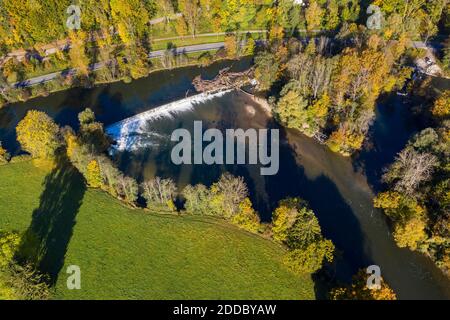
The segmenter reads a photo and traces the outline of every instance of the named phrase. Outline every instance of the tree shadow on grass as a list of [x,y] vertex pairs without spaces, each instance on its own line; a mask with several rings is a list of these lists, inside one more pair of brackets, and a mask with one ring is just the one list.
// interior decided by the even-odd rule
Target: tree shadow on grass
[[23,238],[22,242],[19,249],[18,257],[19,261],[26,261],[33,264],[39,271],[49,276],[50,285],[55,285],[57,280],[58,275],[64,264],[65,255],[71,238],[73,233],[73,229],[76,222],[76,216],[81,205],[86,188],[82,175],[73,167],[66,157],[58,157],[56,167],[46,176],[44,183],[44,190],[40,198],[40,203],[38,208],[33,211],[31,223]]

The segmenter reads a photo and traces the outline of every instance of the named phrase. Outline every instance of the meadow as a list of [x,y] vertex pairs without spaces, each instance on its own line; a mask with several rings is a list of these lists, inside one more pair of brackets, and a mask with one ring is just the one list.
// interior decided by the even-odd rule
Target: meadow
[[[314,299],[314,284],[310,275],[299,277],[290,273],[282,263],[284,248],[259,236],[248,233],[219,219],[182,215],[165,215],[127,207],[104,192],[86,188],[79,173],[71,169],[36,167],[31,161],[0,166],[0,229],[7,231],[15,230],[33,235],[33,250],[37,250],[42,269],[50,275],[53,282],[52,299]],[[68,290],[66,284],[68,275],[66,271],[69,265],[78,265],[81,270],[81,290]]]

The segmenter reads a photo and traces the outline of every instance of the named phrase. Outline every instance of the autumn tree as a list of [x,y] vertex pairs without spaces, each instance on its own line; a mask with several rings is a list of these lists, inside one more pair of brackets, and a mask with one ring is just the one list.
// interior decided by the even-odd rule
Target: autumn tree
[[449,123],[444,120],[435,128],[427,128],[416,134],[408,141],[407,145],[399,154],[392,165],[388,168],[383,178],[387,185],[387,189],[376,196],[374,200],[374,206],[381,209],[392,221],[394,240],[399,247],[405,247],[425,253],[446,273],[450,273],[450,251],[448,247],[448,240],[450,215],[448,214],[450,207],[450,179],[448,179],[448,169],[450,164]]
[[218,182],[214,183],[211,187],[211,204],[216,205],[213,209],[220,215],[222,215],[226,218],[230,218],[236,215],[239,211],[239,206],[246,197],[248,197],[248,189],[242,177],[236,177],[228,173],[223,173]]
[[185,200],[185,208],[188,213],[200,215],[211,215],[224,218],[235,224],[241,228],[254,233],[258,232],[260,228],[260,220],[257,212],[253,209],[252,204],[248,196],[248,190],[243,178],[234,176],[228,173],[224,173],[217,182],[212,185],[209,189],[205,186],[200,184],[194,186],[188,185],[182,190],[182,195]]
[[86,175],[85,175],[88,185],[93,188],[100,188],[102,185],[102,179],[99,165],[97,161],[95,160],[91,160],[87,165],[86,171]]
[[20,264],[16,259],[21,241],[21,236],[16,232],[10,232],[0,231],[0,299],[13,300],[44,300],[49,298],[49,289],[46,282],[48,279],[37,271],[31,264]]
[[365,270],[360,270],[357,274],[353,276],[353,281],[351,285],[343,287],[339,287],[332,290],[329,297],[333,300],[396,300],[396,294],[383,279],[380,279],[380,288],[373,287],[369,288],[367,284],[367,280],[369,276]]
[[225,50],[228,58],[229,58],[233,59],[237,57],[238,51],[238,46],[236,34],[230,34],[225,37],[224,46],[225,44]]
[[298,209],[301,204],[301,200],[296,198],[291,200],[291,198],[280,201],[279,205],[273,213],[272,220],[272,230],[274,239],[283,242],[287,239],[289,231],[298,218],[299,214]]
[[7,163],[10,159],[10,156],[8,152],[2,146],[1,140],[0,142],[0,165],[3,164]]
[[300,249],[294,249],[288,252],[285,256],[283,261],[285,265],[294,273],[300,275],[304,274],[313,273],[317,271],[321,268],[324,261],[332,262],[334,258],[334,247],[333,243],[329,240],[319,240],[311,243],[305,247]]
[[411,39],[419,36],[426,41],[430,36],[435,34],[438,30],[437,25],[441,18],[447,5],[447,0],[424,1],[422,0],[407,0],[403,1],[391,0],[376,0],[372,3],[380,7],[385,19],[384,31],[385,37],[394,37],[406,31]]
[[29,152],[33,157],[45,159],[50,159],[54,157],[56,151],[61,145],[61,141],[59,132],[59,128],[52,119],[43,112],[34,110],[30,110],[26,115],[23,120],[20,121],[16,128],[17,138],[23,150]]
[[307,25],[308,32],[309,31],[313,31],[321,29],[321,27],[323,16],[323,11],[322,9],[316,0],[312,0],[314,1],[310,1],[305,14]]
[[201,15],[200,0],[179,0],[178,5],[179,9],[183,15],[184,18],[193,37],[194,36],[195,36],[198,26],[199,22],[199,19]]
[[396,224],[394,230],[393,236],[398,246],[402,248],[407,247],[412,250],[416,250],[421,243],[427,239],[427,235],[425,231],[426,225],[425,218],[418,216],[420,217],[414,217],[406,221],[402,221]]
[[154,3],[149,1],[131,0],[111,0],[110,2],[111,14],[112,20],[121,40],[125,46],[129,47],[136,44],[136,41],[145,34],[150,18],[153,14],[155,9],[153,5]]
[[104,62],[105,66],[99,70],[97,70],[95,74],[96,78],[100,81],[110,82],[116,77],[117,73],[117,65],[116,60],[114,54],[114,49],[113,38],[111,34],[107,31],[102,33],[102,36],[97,39],[98,60]]
[[432,114],[436,117],[440,118],[449,117],[450,115],[450,90],[447,90],[436,100],[432,109]]
[[285,244],[289,250],[284,257],[283,262],[293,273],[301,275],[302,274],[315,272],[321,268],[324,261],[332,262],[334,258],[334,245],[331,241],[324,238],[317,218],[312,210],[308,208],[307,204],[304,200],[297,198],[290,198],[280,201],[278,208],[273,212],[272,227],[273,238]]
[[255,52],[256,44],[255,40],[251,37],[249,37],[246,42],[244,50],[244,53],[247,55],[253,55]]
[[194,185],[196,186],[189,185],[184,188],[182,192],[182,195],[185,200],[185,208],[188,212],[192,214],[203,215],[210,215],[213,213],[209,209],[209,201],[210,195],[209,191],[207,187],[201,184]]
[[253,233],[257,233],[261,227],[260,223],[260,219],[257,213],[253,208],[252,204],[249,198],[245,198],[239,205],[238,213],[231,218],[231,222],[236,225],[243,229]]
[[177,190],[175,183],[172,179],[163,179],[159,177],[155,177],[154,179],[147,180],[140,185],[142,191],[142,195],[145,199],[147,203],[147,208],[161,208],[168,209],[171,211],[175,211],[175,206],[174,201],[176,196]]
[[137,200],[138,196],[138,185],[135,179],[126,176],[122,174],[119,174],[116,178],[116,184],[114,185],[116,188],[116,192],[119,197],[128,204],[134,206]]
[[87,37],[86,33],[80,30],[78,31],[69,31],[70,46],[69,55],[72,67],[76,69],[78,74],[82,76],[88,76],[89,72],[89,59],[86,53],[85,45]]
[[430,179],[434,169],[438,164],[437,158],[431,154],[418,152],[412,148],[406,148],[399,153],[395,161],[383,176],[383,180],[386,182],[394,185],[394,190],[404,193],[411,196],[419,186],[422,183]]

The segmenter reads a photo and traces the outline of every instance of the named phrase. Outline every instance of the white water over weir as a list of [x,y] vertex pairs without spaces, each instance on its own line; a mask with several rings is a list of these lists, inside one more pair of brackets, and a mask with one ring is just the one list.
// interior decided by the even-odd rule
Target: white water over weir
[[234,89],[230,89],[212,93],[201,93],[196,95],[154,108],[110,125],[106,129],[107,134],[116,141],[115,150],[120,151],[130,151],[137,150],[148,145],[148,137],[158,135],[158,134],[150,131],[148,124],[153,121],[165,118],[172,118],[181,113],[190,111],[194,109],[195,105],[203,103],[231,92]]

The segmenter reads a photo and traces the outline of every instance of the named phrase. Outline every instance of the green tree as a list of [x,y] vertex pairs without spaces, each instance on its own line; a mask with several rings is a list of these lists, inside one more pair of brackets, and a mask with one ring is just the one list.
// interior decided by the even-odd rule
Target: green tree
[[209,203],[210,195],[209,191],[207,187],[201,184],[198,184],[194,186],[189,185],[184,188],[182,192],[183,197],[186,201],[185,203],[185,207],[188,212],[192,214],[203,215],[211,215],[212,213],[209,207]]
[[308,106],[308,101],[301,96],[300,94],[293,90],[290,90],[284,93],[276,105],[274,110],[275,114],[279,120],[282,124],[289,128],[294,128],[299,130],[305,133],[310,133],[307,135],[311,136],[311,129],[309,125],[307,108]]
[[90,108],[86,108],[86,109],[78,114],[78,118],[80,123],[79,139],[79,143],[82,145],[86,152],[93,154],[97,154],[101,153],[105,151],[109,148],[110,144],[110,140],[108,136],[104,132],[103,124],[96,121],[94,112]]
[[274,54],[267,52],[263,52],[258,54],[255,58],[255,66],[256,64],[255,73],[255,78],[259,83],[258,87],[264,91],[269,90],[273,83],[278,80],[279,74],[279,70],[280,66]]
[[78,119],[81,126],[89,125],[90,124],[94,122],[95,122],[95,115],[93,111],[89,108],[86,108],[86,109],[78,114]]
[[305,248],[310,244],[317,241],[320,241],[322,238],[321,228],[320,227],[319,222],[313,211],[305,207],[303,207],[298,210],[298,215],[296,220],[294,224],[289,228],[287,236],[286,243],[290,249],[301,249]]

